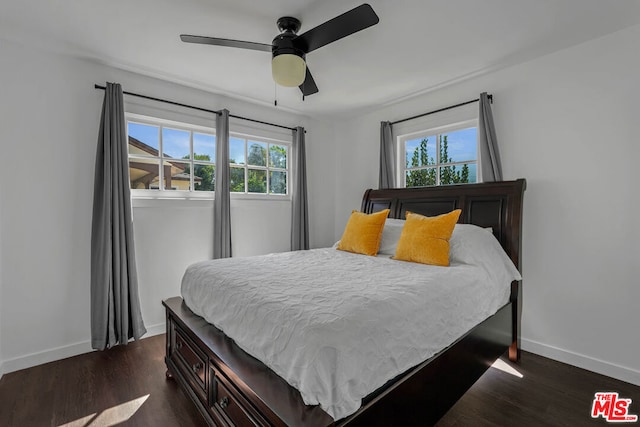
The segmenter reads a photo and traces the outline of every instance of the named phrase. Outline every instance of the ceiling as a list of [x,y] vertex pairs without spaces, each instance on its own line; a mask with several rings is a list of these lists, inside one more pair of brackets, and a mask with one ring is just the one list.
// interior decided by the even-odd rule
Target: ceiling
[[368,1],[381,19],[379,24],[310,53],[306,59],[321,92],[303,100],[297,88],[275,87],[271,77],[269,53],[216,46],[186,44],[179,41],[179,34],[184,33],[269,43],[278,32],[275,22],[281,16],[295,16],[303,22],[300,34],[360,4],[361,0],[51,0],[0,0],[0,38],[6,38],[89,59],[127,70],[270,106],[277,97],[279,108],[304,114],[331,116],[370,109],[507,66],[522,62],[640,23],[640,2],[636,0],[375,0]]

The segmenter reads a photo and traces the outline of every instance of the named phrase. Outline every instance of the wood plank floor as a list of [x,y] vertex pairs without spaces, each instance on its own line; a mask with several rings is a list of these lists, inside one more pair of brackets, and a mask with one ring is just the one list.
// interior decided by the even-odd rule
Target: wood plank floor
[[[164,334],[102,352],[94,352],[7,374],[0,379],[0,427],[35,427],[44,426],[87,427],[110,426],[169,426],[190,427],[204,424],[198,412],[174,381],[165,379],[164,350]],[[511,365],[523,378],[497,369],[490,369],[456,405],[438,422],[437,427],[530,426],[575,426],[608,425],[602,418],[595,420],[589,416],[595,391],[616,391],[624,398],[632,399],[630,413],[640,415],[640,387],[609,378],[525,352],[519,365]]]

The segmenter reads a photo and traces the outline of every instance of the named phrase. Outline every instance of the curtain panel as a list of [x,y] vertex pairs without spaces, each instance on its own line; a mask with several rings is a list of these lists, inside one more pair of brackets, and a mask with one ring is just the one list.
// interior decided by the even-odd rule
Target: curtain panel
[[479,117],[478,115],[479,126],[478,130],[480,147],[479,158],[481,167],[480,174],[482,182],[502,181],[502,171],[497,139],[490,102],[487,93],[483,91],[479,98]]
[[128,148],[122,87],[115,83],[107,83],[104,98],[96,152],[91,247],[91,337],[92,348],[102,350],[119,344],[126,345],[130,338],[139,339],[146,331],[140,310],[133,230],[128,161]]
[[390,188],[394,188],[396,177],[395,171],[396,167],[395,158],[395,150],[392,132],[392,124],[388,121],[382,121],[380,128],[380,158],[379,181],[379,189]]
[[230,180],[229,157],[229,110],[223,109],[220,114],[216,116],[216,154],[214,178],[215,182],[213,240],[213,259],[226,258],[232,257],[231,227],[230,210]]
[[292,200],[291,237],[291,250],[304,250],[309,249],[308,208],[306,168],[305,131],[303,127],[296,127],[292,132],[292,165],[291,170],[293,175],[292,184],[292,192],[291,196]]

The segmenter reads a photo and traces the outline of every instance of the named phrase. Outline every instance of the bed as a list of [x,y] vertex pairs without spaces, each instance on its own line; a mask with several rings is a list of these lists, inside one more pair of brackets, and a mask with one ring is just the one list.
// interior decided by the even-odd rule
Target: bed
[[[300,392],[267,366],[249,354],[223,332],[192,311],[179,296],[164,301],[167,315],[167,376],[176,379],[198,408],[209,425],[307,425],[311,426],[400,425],[433,425],[448,410],[499,356],[508,351],[511,360],[518,360],[519,354],[520,281],[513,281],[502,306],[492,315],[457,338],[443,350],[401,372],[365,396],[355,412],[336,420],[318,405],[306,405]],[[459,222],[478,225],[491,231],[515,266],[520,268],[522,202],[525,180],[505,182],[409,189],[367,190],[363,196],[361,211],[368,213],[389,209],[391,218],[404,218],[406,211],[432,216],[458,209],[462,211]],[[366,346],[355,335],[353,339],[353,349]],[[201,312],[196,299],[190,301],[194,310]],[[318,256],[332,256],[330,251],[318,251]],[[227,324],[222,329],[229,330]]]

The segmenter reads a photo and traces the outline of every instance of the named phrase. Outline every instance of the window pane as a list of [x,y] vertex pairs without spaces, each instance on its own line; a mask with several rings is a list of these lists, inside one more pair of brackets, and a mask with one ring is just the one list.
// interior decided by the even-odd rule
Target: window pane
[[230,192],[240,192],[245,193],[245,172],[244,168],[240,168],[230,167]]
[[436,136],[429,136],[427,137],[414,139],[405,141],[405,151],[406,167],[409,168],[430,165],[434,165],[436,161]]
[[215,162],[215,136],[206,134],[197,133],[193,133],[193,142],[194,160],[200,160],[204,161]]
[[436,168],[427,168],[418,170],[406,171],[406,181],[405,185],[407,188],[412,187],[420,187],[427,186],[436,185]]
[[172,162],[165,162],[164,167],[164,179],[165,183],[164,190],[177,190],[188,191],[191,189],[190,182],[190,164],[188,163],[170,161]]
[[248,192],[253,193],[261,193],[266,194],[267,180],[266,170],[261,170],[249,169],[248,172],[249,179],[248,180]]
[[162,128],[162,134],[163,152],[165,156],[178,159],[190,159],[190,133],[191,132],[167,128]]
[[229,142],[229,148],[230,162],[237,164],[245,164],[245,141],[246,140],[234,137],[230,137]]
[[215,169],[214,165],[206,164],[194,164],[194,191],[215,191]]
[[476,128],[474,127],[442,134],[440,142],[440,163],[446,163],[459,162],[477,159],[477,144],[476,140],[477,136]]
[[275,145],[270,145],[269,150],[269,157],[270,167],[286,169],[287,165],[287,149],[285,146]]
[[[468,183],[476,183],[477,181],[477,164],[475,163],[465,164],[468,168]],[[461,166],[464,167],[465,165]]]
[[159,165],[159,161],[151,159],[129,159],[130,189],[151,189],[153,184],[158,189]]
[[158,156],[159,152],[159,128],[155,126],[146,125],[132,122],[128,122],[129,152],[130,154],[139,155],[147,155]]
[[440,168],[440,184],[443,185],[465,183],[471,183],[476,182],[476,164],[464,164],[462,165],[455,165],[443,167]]
[[268,144],[254,141],[248,141],[248,157],[247,162],[249,165],[260,166],[266,166],[267,158],[267,145]]
[[269,176],[270,180],[269,184],[270,188],[270,194],[287,194],[287,173],[282,171],[271,171]]

